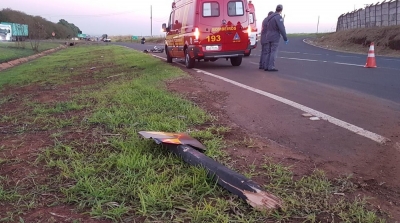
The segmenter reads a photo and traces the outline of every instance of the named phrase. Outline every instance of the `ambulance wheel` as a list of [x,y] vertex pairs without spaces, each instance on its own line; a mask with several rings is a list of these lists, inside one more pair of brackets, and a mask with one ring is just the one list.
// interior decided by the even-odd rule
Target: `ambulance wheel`
[[236,57],[231,57],[230,59],[232,66],[240,66],[242,62],[242,57],[240,56]]
[[195,60],[196,59],[190,58],[189,52],[188,54],[188,49],[186,49],[185,52],[185,64],[186,68],[190,69],[193,68],[194,68]]
[[167,63],[172,63],[172,57],[171,57],[169,52],[168,49],[165,50],[167,58]]
[[249,50],[249,52],[244,54],[245,58],[246,57],[250,56],[251,52],[251,50]]

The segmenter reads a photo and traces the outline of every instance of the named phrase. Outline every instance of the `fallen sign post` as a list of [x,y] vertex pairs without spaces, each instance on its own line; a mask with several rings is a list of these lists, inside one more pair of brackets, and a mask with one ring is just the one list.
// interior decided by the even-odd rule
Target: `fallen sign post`
[[145,130],[138,133],[145,138],[150,138],[156,141],[157,144],[161,144],[165,146],[173,153],[181,158],[190,165],[202,167],[207,170],[207,176],[216,180],[219,185],[243,199],[251,206],[258,210],[268,210],[280,208],[282,205],[281,199],[267,192],[263,191],[261,187],[251,180],[221,164],[202,153],[207,149],[199,142],[195,139],[184,133],[147,132]]

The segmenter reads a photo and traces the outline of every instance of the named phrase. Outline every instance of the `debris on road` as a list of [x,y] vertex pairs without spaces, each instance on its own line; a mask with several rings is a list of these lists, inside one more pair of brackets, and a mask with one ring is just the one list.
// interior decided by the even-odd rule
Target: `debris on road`
[[304,117],[311,117],[314,116],[308,113],[305,113],[301,115]]
[[92,70],[96,69],[96,67],[92,67],[92,68],[89,69]]
[[310,120],[315,121],[317,121],[321,119],[318,117],[311,117]]
[[263,191],[261,187],[251,180],[221,164],[202,153],[207,149],[200,142],[184,133],[175,133],[153,132],[142,131],[138,133],[145,138],[151,138],[158,144],[166,146],[171,152],[180,157],[187,163],[191,165],[205,168],[208,172],[207,176],[216,180],[219,185],[246,201],[249,205],[256,209],[261,211],[275,209],[282,207],[282,200],[274,195],[267,192]]
[[155,45],[153,49],[146,49],[142,51],[145,53],[150,53],[148,52],[157,53],[163,53],[164,51],[164,49],[163,48],[159,48],[156,46]]

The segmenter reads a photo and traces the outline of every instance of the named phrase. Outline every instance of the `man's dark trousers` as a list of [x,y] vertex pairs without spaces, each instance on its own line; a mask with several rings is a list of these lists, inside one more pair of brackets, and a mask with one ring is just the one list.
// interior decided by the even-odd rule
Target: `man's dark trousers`
[[[267,43],[263,45],[263,50],[264,55],[262,57],[264,60],[264,62],[262,67],[266,70],[268,69],[269,70],[275,69],[275,60],[277,56],[277,52],[279,44],[279,42],[267,42]],[[264,49],[265,46],[265,51]]]
[[261,47],[261,51],[262,49],[259,63],[259,68],[261,69],[265,69],[268,67],[264,67],[266,62],[265,59],[266,61],[265,57],[267,49],[266,44],[262,44]]

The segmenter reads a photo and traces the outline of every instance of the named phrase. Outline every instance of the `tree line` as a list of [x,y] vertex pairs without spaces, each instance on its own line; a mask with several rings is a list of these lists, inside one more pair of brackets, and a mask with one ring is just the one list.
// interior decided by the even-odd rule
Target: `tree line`
[[66,20],[62,19],[57,23],[51,22],[40,16],[32,16],[20,11],[9,9],[11,8],[5,8],[0,11],[0,22],[7,22],[23,24],[28,24],[28,32],[29,38],[33,38],[46,39],[53,38],[52,34],[54,31],[55,35],[54,38],[61,39],[76,37],[78,33],[82,33],[80,29],[72,23],[67,22]]

